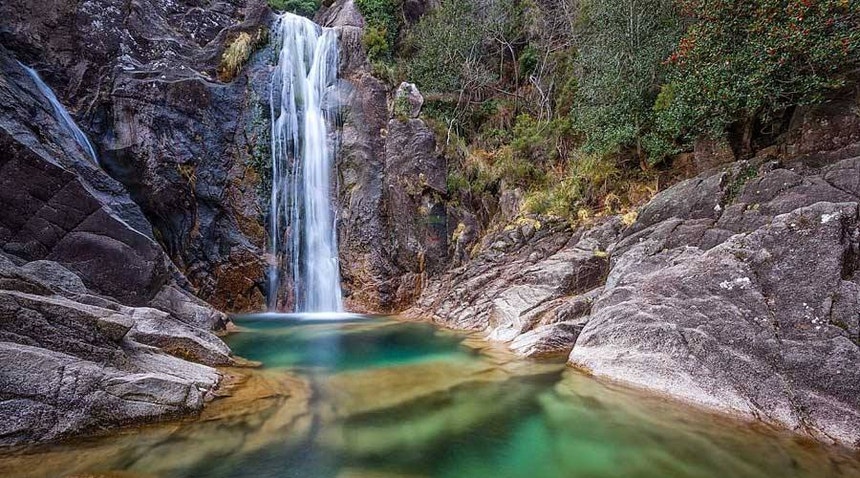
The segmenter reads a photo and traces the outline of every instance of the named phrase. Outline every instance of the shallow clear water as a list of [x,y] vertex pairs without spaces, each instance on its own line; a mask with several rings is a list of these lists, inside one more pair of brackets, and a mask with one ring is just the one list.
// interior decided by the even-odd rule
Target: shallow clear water
[[290,317],[257,316],[236,321],[245,329],[227,339],[237,354],[263,363],[263,368],[237,371],[247,377],[228,397],[213,402],[199,419],[132,430],[113,435],[42,448],[0,458],[0,476],[148,476],[179,477],[470,477],[514,478],[581,477],[797,477],[860,476],[860,455],[854,451],[825,447],[792,434],[699,411],[670,400],[594,380],[562,365],[516,359],[499,347],[423,324],[401,323],[385,319],[314,320],[309,322]]

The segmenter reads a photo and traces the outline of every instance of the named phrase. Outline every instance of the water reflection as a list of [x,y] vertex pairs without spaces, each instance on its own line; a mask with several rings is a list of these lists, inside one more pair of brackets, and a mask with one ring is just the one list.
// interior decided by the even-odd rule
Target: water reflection
[[857,453],[841,449],[829,449],[789,434],[684,407],[672,401],[597,381],[558,364],[517,360],[501,348],[470,340],[423,325],[372,319],[334,323],[263,320],[259,318],[240,321],[245,331],[228,339],[236,352],[264,363],[263,369],[229,371],[240,383],[228,398],[214,402],[198,420],[146,428],[105,439],[91,439],[40,450],[36,453],[0,458],[0,476],[67,476],[76,474],[121,471],[129,476],[189,477],[469,477],[520,478],[637,476],[642,477],[795,477],[860,476]]

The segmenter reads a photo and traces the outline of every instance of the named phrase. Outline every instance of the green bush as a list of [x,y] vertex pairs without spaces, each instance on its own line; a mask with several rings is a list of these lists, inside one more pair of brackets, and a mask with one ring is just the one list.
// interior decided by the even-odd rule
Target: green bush
[[362,42],[365,48],[367,55],[371,62],[382,60],[390,56],[391,52],[391,48],[388,42],[387,35],[387,31],[383,28],[375,26],[368,26],[365,31],[362,37]]
[[438,93],[457,94],[462,101],[467,101],[500,82],[516,63],[500,64],[500,58],[511,58],[510,47],[516,52],[524,34],[522,23],[522,8],[518,0],[490,0],[479,2],[472,0],[442,0],[441,6],[423,17],[410,32],[409,44],[413,45],[416,51],[409,60],[409,75],[423,91]]
[[530,44],[519,54],[519,65],[520,75],[523,77],[527,77],[535,72],[540,60],[538,49]]
[[507,186],[516,186],[527,189],[543,182],[545,175],[544,169],[537,164],[517,154],[509,148],[501,148],[497,153],[495,162],[493,165],[493,176],[496,181],[504,181]]
[[688,29],[667,62],[672,67],[668,87],[664,87],[658,111],[658,120],[666,134],[686,141],[702,134],[717,136],[724,134],[731,124],[741,124],[746,130],[746,141],[756,120],[767,122],[790,106],[820,102],[826,92],[844,85],[843,73],[857,67],[860,44],[860,9],[854,0],[819,0],[815,1],[755,0],[740,2],[715,2],[707,0],[681,0],[683,11],[690,21]]
[[620,153],[623,149],[634,149],[640,157],[647,154],[643,138],[651,131],[654,120],[653,106],[659,87],[666,72],[663,62],[681,35],[682,29],[673,0],[625,0],[614,2],[585,2],[582,8],[583,32],[579,54],[574,61],[574,70],[579,72],[579,80],[576,86],[576,98],[571,112],[578,130],[584,138],[583,148],[586,152],[603,155]]
[[443,0],[440,8],[423,17],[410,33],[410,43],[416,46],[417,50],[409,62],[409,75],[423,91],[439,93],[456,92],[461,88],[463,82],[462,73],[472,51],[480,39],[477,30],[471,27],[472,9],[469,0]]
[[288,12],[303,16],[311,19],[319,9],[321,5],[320,0],[268,0],[268,3],[271,8],[275,10]]
[[397,0],[356,0],[355,3],[365,20],[366,24],[363,40],[370,61],[392,60],[396,42],[400,29],[400,7]]

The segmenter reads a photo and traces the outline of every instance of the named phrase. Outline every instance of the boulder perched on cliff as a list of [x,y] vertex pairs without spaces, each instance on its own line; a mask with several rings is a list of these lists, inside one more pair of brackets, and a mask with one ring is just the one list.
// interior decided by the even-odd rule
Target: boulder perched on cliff
[[424,98],[414,83],[402,82],[396,90],[394,95],[393,116],[407,118],[418,118],[424,103]]

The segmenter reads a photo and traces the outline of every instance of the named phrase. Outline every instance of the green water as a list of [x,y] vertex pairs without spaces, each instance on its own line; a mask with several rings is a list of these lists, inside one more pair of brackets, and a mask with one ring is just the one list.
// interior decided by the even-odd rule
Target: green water
[[525,361],[473,340],[463,342],[464,336],[422,325],[373,318],[336,324],[248,319],[237,321],[245,330],[226,339],[237,354],[264,364],[242,390],[257,390],[217,401],[201,419],[151,427],[0,457],[0,476],[147,476],[170,477],[448,477],[455,478],[644,477],[795,477],[860,476],[860,455],[855,451],[826,447],[792,434],[692,409],[673,401],[591,379],[560,364]]

